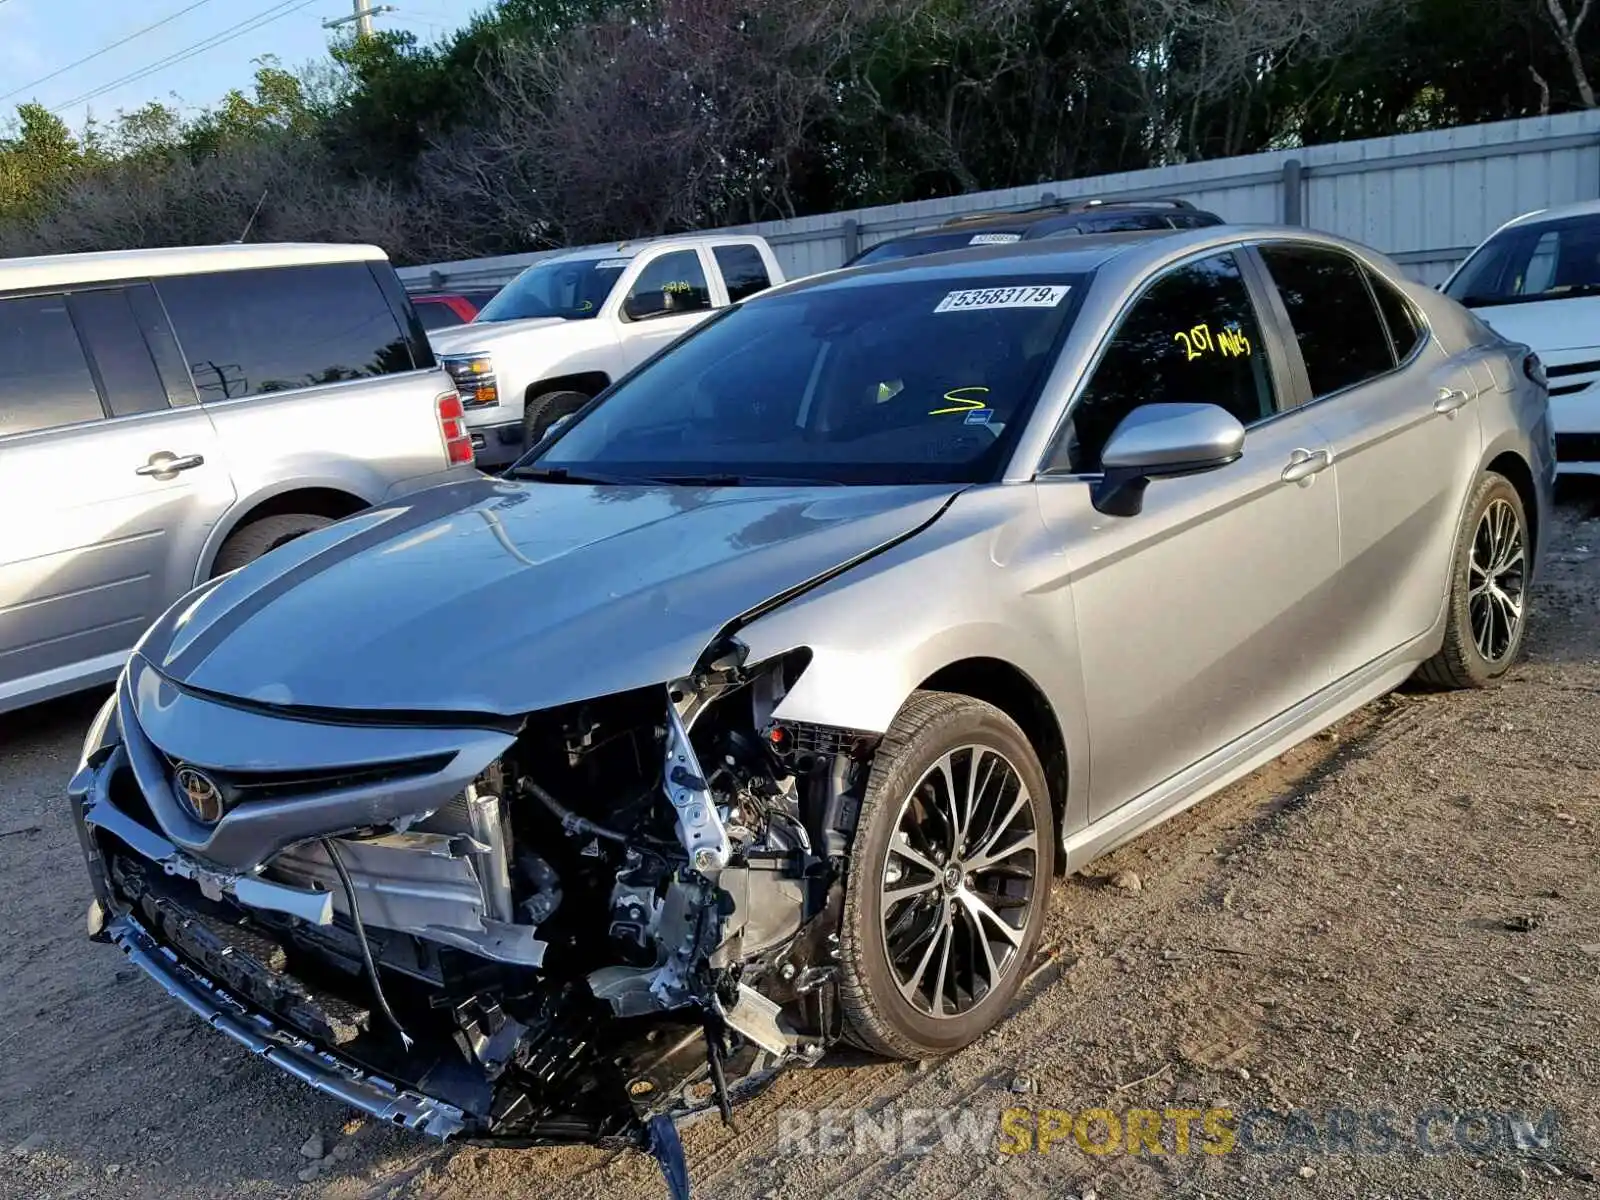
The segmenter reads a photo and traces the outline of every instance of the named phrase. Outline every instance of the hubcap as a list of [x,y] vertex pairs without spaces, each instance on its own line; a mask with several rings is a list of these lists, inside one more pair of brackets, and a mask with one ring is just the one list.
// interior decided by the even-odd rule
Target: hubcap
[[882,874],[882,932],[891,970],[903,997],[919,1010],[941,1019],[962,1015],[983,1000],[1012,966],[1024,937],[1036,883],[1040,847],[1029,793],[1013,763],[991,747],[968,745],[947,752],[925,773],[903,803],[891,839]]
[[1468,600],[1470,624],[1478,652],[1489,663],[1499,663],[1509,655],[1518,638],[1524,615],[1525,555],[1522,525],[1513,507],[1503,499],[1495,499],[1482,515],[1475,532],[1469,563]]

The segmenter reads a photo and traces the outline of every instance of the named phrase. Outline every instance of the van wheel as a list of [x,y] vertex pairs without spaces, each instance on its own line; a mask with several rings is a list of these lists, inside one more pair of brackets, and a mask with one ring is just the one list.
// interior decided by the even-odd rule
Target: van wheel
[[243,566],[276,548],[302,535],[334,523],[330,517],[312,514],[284,514],[261,518],[233,532],[223,543],[213,567],[212,578]]
[[1046,780],[1036,754],[1017,724],[992,705],[950,692],[915,692],[884,737],[874,758],[851,852],[840,944],[841,994],[848,1037],[863,1048],[895,1058],[922,1058],[954,1051],[978,1038],[1001,1018],[1018,988],[1044,922],[1054,860],[1053,817]]
[[529,450],[543,438],[555,421],[576,411],[589,401],[590,397],[582,392],[570,390],[557,390],[536,395],[526,401],[523,419],[523,450]]
[[1453,560],[1445,639],[1440,651],[1418,669],[1417,679],[1436,687],[1456,689],[1484,687],[1507,672],[1520,651],[1526,631],[1527,585],[1532,552],[1523,502],[1513,485],[1500,474],[1489,473],[1478,483],[1461,530]]

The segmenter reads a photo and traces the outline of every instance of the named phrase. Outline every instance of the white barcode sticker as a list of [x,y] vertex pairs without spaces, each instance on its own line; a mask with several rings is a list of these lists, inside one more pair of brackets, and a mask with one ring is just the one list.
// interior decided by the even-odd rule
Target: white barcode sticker
[[630,265],[632,260],[628,258],[612,258],[598,261],[595,265],[595,269],[600,270],[625,268]]
[[1071,289],[1066,285],[1031,285],[1024,286],[952,291],[945,296],[935,308],[934,313],[1004,308],[1047,308],[1059,305]]
[[986,245],[1009,244],[1019,241],[1022,236],[1017,233],[980,233],[973,236],[969,241],[969,245]]

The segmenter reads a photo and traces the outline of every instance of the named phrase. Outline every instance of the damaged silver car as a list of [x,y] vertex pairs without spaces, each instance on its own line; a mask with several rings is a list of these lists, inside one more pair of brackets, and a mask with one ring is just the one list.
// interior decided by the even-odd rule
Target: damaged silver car
[[963,1047],[1002,1017],[1036,950],[1049,884],[1412,675],[1459,687],[1491,682],[1516,658],[1554,471],[1539,363],[1364,249],[1295,231],[1221,229],[971,250],[802,280],[732,308],[595,399],[502,477],[437,488],[318,530],[188,595],[146,633],[92,730],[70,789],[95,890],[88,923],[212,1026],[300,1079],[384,1120],[427,1133],[532,1145],[574,1141],[651,1147],[683,1188],[672,1120],[729,1106],[781,1066],[813,1063],[840,1038],[885,1055],[922,1058]]

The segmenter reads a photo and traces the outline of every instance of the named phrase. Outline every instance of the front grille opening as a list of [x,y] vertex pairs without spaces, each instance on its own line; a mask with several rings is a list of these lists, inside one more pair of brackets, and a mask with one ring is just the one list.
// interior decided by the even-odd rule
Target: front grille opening
[[1557,459],[1561,462],[1593,462],[1600,461],[1600,433],[1556,434]]
[[[455,751],[373,765],[312,770],[260,771],[226,771],[203,768],[223,794],[230,807],[235,803],[286,799],[316,793],[338,791],[415,778],[435,773],[445,768],[455,758]],[[169,758],[170,765],[174,768],[179,764]]]

